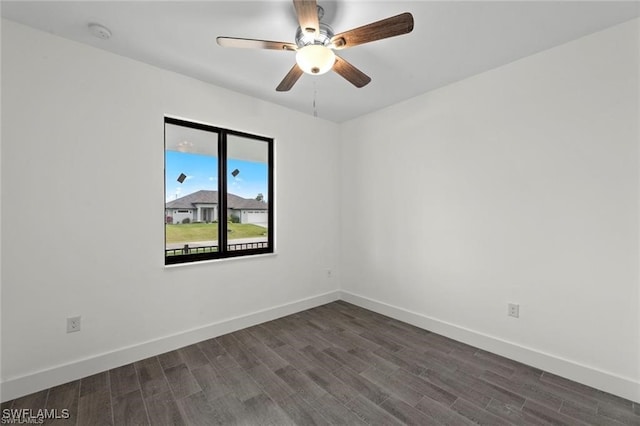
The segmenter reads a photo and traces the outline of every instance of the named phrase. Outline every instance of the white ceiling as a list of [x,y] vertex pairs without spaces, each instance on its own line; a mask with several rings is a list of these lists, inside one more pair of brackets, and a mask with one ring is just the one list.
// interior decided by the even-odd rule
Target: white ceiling
[[[639,16],[640,2],[519,1],[503,2],[469,1],[318,1],[325,9],[324,19],[337,33],[407,11],[414,15],[415,27],[413,33],[343,50],[341,55],[372,78],[372,82],[359,90],[333,72],[319,76],[303,75],[290,92],[278,93],[275,88],[295,62],[295,53],[288,52],[222,48],[214,42],[218,35],[293,42],[297,25],[292,1],[133,1],[129,2],[63,1],[1,1],[2,16],[8,19],[239,92],[312,115],[315,92],[317,116],[336,122],[341,122],[381,108]],[[109,28],[113,35],[108,41],[90,35],[87,26],[93,21]]]

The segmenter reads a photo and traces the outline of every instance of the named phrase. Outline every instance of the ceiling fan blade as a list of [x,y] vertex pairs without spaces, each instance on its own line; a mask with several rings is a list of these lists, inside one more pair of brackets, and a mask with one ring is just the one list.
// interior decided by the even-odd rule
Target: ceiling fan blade
[[374,41],[409,33],[413,30],[414,24],[413,16],[407,12],[353,29],[343,32],[332,37],[331,41],[335,49],[343,49]]
[[303,73],[302,69],[296,63],[287,74],[281,82],[275,90],[281,92],[285,91],[289,91],[297,81]]
[[294,51],[297,50],[297,46],[292,43],[273,41],[250,39],[230,37],[217,37],[216,42],[222,47],[245,48],[280,50]]
[[336,61],[333,67],[333,70],[351,83],[356,87],[360,88],[368,84],[372,79],[350,63],[342,58],[336,55]]
[[316,0],[295,0],[293,1],[300,27],[305,33],[313,33],[317,34],[319,31],[319,24],[317,4]]

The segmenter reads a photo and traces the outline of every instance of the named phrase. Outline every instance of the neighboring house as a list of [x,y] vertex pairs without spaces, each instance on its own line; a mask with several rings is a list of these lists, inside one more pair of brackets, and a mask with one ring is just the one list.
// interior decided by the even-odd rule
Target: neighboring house
[[[200,190],[193,193],[166,203],[165,210],[165,214],[166,218],[171,217],[172,223],[182,223],[185,218],[192,222],[212,222],[218,220],[218,192],[209,190]],[[233,216],[237,217],[240,223],[244,223],[261,224],[266,225],[268,221],[268,204],[264,202],[253,199],[246,199],[233,194],[227,194],[227,207],[229,219]]]

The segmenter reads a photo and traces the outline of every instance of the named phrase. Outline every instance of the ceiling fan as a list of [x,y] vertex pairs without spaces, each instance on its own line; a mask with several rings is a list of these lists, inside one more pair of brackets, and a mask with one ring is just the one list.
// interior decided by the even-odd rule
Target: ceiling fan
[[322,7],[318,6],[316,0],[293,0],[294,5],[299,24],[295,37],[295,43],[260,40],[231,37],[217,37],[217,43],[224,47],[269,49],[296,52],[296,62],[277,87],[276,91],[289,91],[304,72],[313,75],[320,75],[332,70],[359,88],[364,86],[370,82],[371,78],[334,52],[366,43],[409,33],[413,30],[414,22],[411,13],[404,13],[337,34],[327,24],[320,22],[324,14]]

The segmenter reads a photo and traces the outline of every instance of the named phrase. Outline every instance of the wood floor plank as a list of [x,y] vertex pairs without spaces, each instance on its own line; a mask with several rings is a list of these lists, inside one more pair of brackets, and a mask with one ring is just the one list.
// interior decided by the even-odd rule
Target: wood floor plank
[[208,339],[197,343],[198,348],[206,355],[210,362],[214,358],[220,356],[227,355],[226,351],[215,338],[211,338],[213,339]]
[[343,349],[338,347],[334,347],[332,348],[328,348],[322,351],[331,357],[331,358],[335,359],[338,364],[343,366],[349,368],[357,373],[361,373],[369,368],[369,365],[365,362],[351,354],[347,352]]
[[106,390],[93,390],[93,391],[79,397],[78,416],[78,424],[83,425],[102,426],[113,425],[113,416],[110,393]]
[[445,370],[451,372],[453,372],[461,367],[461,363],[457,362],[453,359],[444,354],[429,350],[417,351],[410,348],[406,348],[395,353],[397,357],[420,368],[415,371],[424,371],[429,369],[434,370]]
[[[47,397],[46,408],[50,410],[56,410],[57,418],[45,421],[44,424],[58,426],[70,426],[76,424],[78,417],[79,391],[80,387],[80,380],[78,380],[54,387],[50,389]],[[68,410],[67,414],[62,413],[62,410]]]
[[480,425],[501,426],[509,426],[511,423],[504,419],[493,414],[481,407],[462,398],[458,398],[451,407],[454,410],[463,416],[468,418],[473,422]]
[[437,426],[442,424],[410,405],[405,400],[397,399],[392,396],[383,402],[380,406],[397,419],[404,423],[402,424],[419,426],[428,425]]
[[112,396],[118,396],[132,392],[140,389],[140,386],[134,364],[128,364],[109,371],[109,377]]
[[451,393],[475,403],[481,407],[486,407],[492,398],[473,388],[471,383],[463,380],[458,376],[454,376],[447,372],[438,372],[429,370],[421,376],[439,387],[446,390]]
[[313,405],[330,424],[335,425],[348,425],[363,426],[367,424],[352,411],[348,409],[345,405],[329,394],[327,394],[322,397],[314,401]]
[[275,371],[276,375],[291,388],[293,392],[299,395],[306,400],[311,401],[324,395],[327,392],[319,386],[312,380],[310,378],[291,366],[288,366]]
[[330,425],[331,423],[320,414],[311,404],[306,401],[299,395],[294,394],[276,402],[295,424],[300,425],[307,425],[311,426],[316,425]]
[[158,357],[152,357],[134,363],[142,392],[144,398],[154,395],[168,393],[170,390],[163,371],[157,358]]
[[308,370],[305,373],[311,380],[339,401],[346,404],[354,395],[353,389],[348,386],[343,382],[326,370],[321,367],[316,367],[316,368]]
[[101,372],[81,379],[80,386],[80,397],[96,392],[109,392],[109,379],[108,372]]
[[504,389],[511,391],[515,393],[520,393],[523,382],[519,382],[518,380],[511,378],[506,378],[495,373],[490,371],[485,371],[479,378],[486,382],[491,383]]
[[432,347],[439,350],[439,346],[434,346],[432,342],[429,338],[430,333],[424,334],[416,332],[415,330],[409,331],[398,322],[391,322],[382,330],[383,334],[405,347],[420,351],[424,350],[426,348]]
[[459,371],[451,374],[454,377],[463,383],[465,383],[489,397],[510,405],[520,407],[524,404],[525,398],[518,394],[502,388],[491,383],[467,374]]
[[13,402],[11,409],[16,410],[26,409],[31,410],[36,410],[45,407],[47,399],[49,393],[49,389],[42,390],[44,391],[37,392],[15,399]]
[[177,405],[182,417],[189,426],[229,425],[235,420],[226,410],[221,411],[217,409],[218,405],[212,403],[203,392],[198,392],[177,401]]
[[178,426],[187,425],[181,414],[176,402],[171,393],[167,391],[164,393],[157,393],[145,398],[145,402],[150,422],[154,426]]
[[390,374],[400,369],[399,366],[383,358],[368,350],[358,347],[358,348],[347,351],[352,355],[367,363],[370,366],[374,367],[383,372]]
[[[484,350],[478,349],[474,355],[477,358],[481,360],[490,362],[494,364],[498,364],[505,368],[510,369],[514,372],[527,366],[521,363]],[[499,372],[493,371],[499,374]]]
[[185,347],[178,350],[184,362],[190,370],[193,370],[208,364],[209,362],[208,358],[205,355],[200,349],[197,344],[193,344]]
[[317,329],[326,332],[340,332],[344,330],[344,323],[338,320],[333,316],[329,315],[322,309],[311,309],[306,312],[307,317],[306,320]]
[[50,392],[49,388],[44,390],[37,392],[15,399],[11,405],[10,411],[2,411],[2,424],[28,424],[36,421],[39,419],[33,417],[38,410],[45,407]]
[[271,348],[277,347],[286,344],[281,340],[275,336],[263,325],[259,325],[250,328],[250,333],[256,337],[260,340],[267,346]]
[[242,345],[248,349],[252,348],[259,345],[264,345],[264,343],[251,332],[250,329],[244,329],[236,331],[232,334]]
[[[601,391],[579,383],[570,380],[556,375],[551,373],[546,372],[542,372],[539,378],[540,382],[548,383],[571,390],[575,391],[581,394],[597,399],[600,395]],[[631,410],[632,402],[623,400],[620,398],[623,404],[627,406]]]
[[309,359],[316,363],[323,368],[331,372],[332,372],[342,367],[335,359],[331,357],[327,354],[311,346],[308,346],[300,350],[301,353]]
[[471,346],[435,333],[431,333],[427,336],[432,345],[442,345],[442,347],[449,348],[449,350],[457,350],[463,352],[467,351],[468,352],[473,353],[477,352],[477,348]]
[[182,356],[179,350],[175,350],[158,355],[158,359],[162,368],[165,369],[184,363]]
[[358,335],[369,330],[370,326],[366,323],[358,318],[340,322],[343,324],[344,329]]
[[382,388],[367,379],[347,368],[342,368],[332,373],[334,376],[354,389],[357,393],[370,400],[375,404],[379,404],[389,397],[389,394],[385,392]]
[[391,377],[418,391],[422,395],[430,398],[447,406],[450,406],[457,398],[457,396],[448,391],[437,386],[432,383],[417,376],[413,375],[402,369],[399,369],[392,374]]
[[368,399],[361,395],[356,395],[353,399],[346,404],[347,408],[356,414],[356,416],[369,425],[402,425],[402,422],[388,412]]
[[[287,344],[286,344],[273,349],[274,352],[282,359],[286,361],[286,364],[274,370],[274,371],[287,366],[290,365],[301,371],[305,371],[313,368],[317,365],[311,357],[305,355],[304,350],[298,350]],[[309,347],[308,351],[319,352],[314,348]],[[323,355],[329,359],[329,357],[324,354]]]
[[237,368],[240,366],[215,339],[210,339],[197,344],[198,347],[206,357],[211,365],[220,370]]
[[191,371],[194,377],[205,395],[211,400],[224,396],[233,392],[233,388],[227,385],[223,377],[223,373],[219,370],[210,365],[206,365]]
[[278,403],[287,399],[295,391],[273,371],[264,365],[260,365],[247,371],[248,374],[253,378],[266,394],[268,394],[274,401]]
[[441,424],[455,426],[468,426],[476,424],[469,419],[461,415],[457,412],[449,407],[442,404],[427,397],[425,397],[415,405],[415,408],[427,415],[437,424]]
[[488,382],[526,398],[543,405],[547,406],[556,411],[560,410],[563,400],[559,396],[554,394],[543,388],[535,377],[522,379],[514,378],[507,379],[490,371],[486,371],[480,377],[481,380]]
[[359,336],[370,341],[391,352],[397,352],[405,347],[395,342],[389,338],[379,334],[369,331],[362,332]]
[[372,367],[359,374],[378,386],[391,396],[394,396],[412,406],[416,404],[423,396],[420,392],[406,385],[406,383],[373,367]]
[[578,391],[576,391],[551,383],[540,380],[537,384],[540,388],[566,401],[572,401],[585,407],[589,407],[592,411],[596,411],[598,407],[598,400],[590,396],[584,394]]
[[202,390],[190,371],[185,364],[180,364],[165,369],[164,372],[175,399],[180,399],[198,392]]
[[217,338],[218,341],[230,356],[244,369],[249,369],[258,366],[260,363],[259,359],[243,345],[231,334],[227,334]]
[[544,422],[556,425],[564,425],[569,426],[584,425],[585,423],[574,418],[571,418],[560,413],[560,412],[549,407],[529,400],[527,400],[522,408],[522,412],[532,417],[538,421]]
[[263,325],[263,329],[267,332],[273,335],[279,341],[291,347],[295,347],[300,348],[305,346],[309,344],[309,340],[302,340],[288,332],[286,324],[275,324],[272,322]]
[[234,369],[219,370],[220,374],[223,381],[228,387],[232,389],[233,394],[242,402],[259,395],[263,393],[261,388],[258,385],[247,373],[244,369],[238,367]]
[[494,372],[505,377],[510,377],[515,371],[514,369],[492,361],[488,359],[476,356],[476,354],[471,354],[467,351],[463,352],[457,350],[453,350],[447,355],[451,358],[459,361],[466,366],[473,366],[473,370],[481,373],[487,370]]
[[534,383],[522,383],[519,393],[529,401],[548,407],[554,411],[559,411],[563,402],[562,398],[554,394],[549,392],[540,386]]
[[395,365],[399,368],[405,369],[407,371],[418,376],[426,372],[428,370],[426,368],[416,363],[415,361],[406,359],[406,357],[402,357],[397,354],[399,353],[393,353],[383,349],[380,349],[373,352],[373,354]]
[[[564,401],[560,411],[560,413],[572,418],[576,419],[591,425],[608,426],[620,426],[625,424],[609,417],[605,417],[592,409],[581,404],[570,401]],[[640,426],[640,421],[638,423]]]
[[[266,365],[269,368],[274,371],[278,369],[286,366],[289,362],[283,358],[274,350],[272,348],[261,342],[260,344],[255,346],[250,347],[249,350],[251,352],[259,359],[261,363]],[[300,356],[298,353],[297,355],[299,358]],[[285,345],[281,345],[281,347]]]
[[514,407],[499,401],[492,399],[488,405],[487,404],[486,410],[495,415],[515,425],[524,425],[528,424],[527,420],[527,416],[524,415],[521,410],[521,407]]
[[261,394],[244,401],[244,405],[247,416],[245,420],[247,424],[264,425],[276,425],[280,426],[295,425],[295,423],[286,413],[282,408],[264,394]]
[[218,423],[224,425],[237,425],[248,424],[242,422],[245,415],[245,405],[239,400],[234,395],[230,394],[208,401],[216,414],[213,417],[215,421],[214,424]]
[[376,343],[362,337],[359,334],[348,329],[345,329],[344,331],[334,334],[345,340],[349,340],[353,341],[353,349],[362,349],[373,352],[374,351],[380,349],[380,345]]
[[598,415],[608,419],[614,420],[623,424],[628,425],[640,426],[640,415],[628,410],[608,404],[601,404],[598,409]]
[[320,332],[311,326],[308,321],[291,322],[285,323],[287,327],[283,329],[284,335],[288,335],[292,339],[289,344],[295,348],[298,349],[311,345],[320,350],[334,346],[334,344],[324,336],[325,332]]
[[131,426],[150,425],[142,395],[141,390],[137,389],[132,392],[118,395],[113,397],[113,416],[115,425]]

